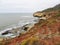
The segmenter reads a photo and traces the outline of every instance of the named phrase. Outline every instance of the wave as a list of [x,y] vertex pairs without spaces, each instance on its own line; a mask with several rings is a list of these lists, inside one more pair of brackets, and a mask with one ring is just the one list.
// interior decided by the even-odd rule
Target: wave
[[[19,27],[22,27],[27,24],[34,24],[38,22],[38,18],[37,18],[30,16],[22,16],[20,17],[25,19],[21,20],[16,24],[11,25],[6,27],[3,31],[0,31],[0,35],[4,32],[9,31],[7,30],[12,30],[14,28],[15,29]],[[5,37],[13,35],[14,34],[8,34],[3,37]]]

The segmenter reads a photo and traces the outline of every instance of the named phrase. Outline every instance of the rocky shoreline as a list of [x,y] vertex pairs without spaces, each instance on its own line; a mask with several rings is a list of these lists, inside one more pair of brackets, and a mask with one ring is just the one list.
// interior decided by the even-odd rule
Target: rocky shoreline
[[21,26],[20,25],[10,28],[4,29],[6,30],[1,31],[0,36],[0,41],[10,39],[17,37],[28,32],[34,25],[34,24],[38,22],[38,18],[34,20],[32,20],[33,22],[26,23]]
[[[58,11],[56,10],[54,11],[53,10],[51,11],[49,10],[49,12],[45,12],[44,10],[43,12],[38,12],[33,14],[33,16],[38,18],[38,22],[34,23],[33,24],[31,23],[31,24],[27,24],[22,26],[22,28],[19,27],[19,28],[17,28],[16,30],[20,30],[20,29],[23,29],[24,31],[22,31],[23,33],[19,33],[19,36],[15,37],[16,38],[8,39],[8,40],[4,40],[0,42],[1,45],[60,45],[60,11],[59,10]],[[14,29],[15,30],[15,29]],[[11,32],[11,31],[10,32]],[[14,31],[13,32],[14,32]]]

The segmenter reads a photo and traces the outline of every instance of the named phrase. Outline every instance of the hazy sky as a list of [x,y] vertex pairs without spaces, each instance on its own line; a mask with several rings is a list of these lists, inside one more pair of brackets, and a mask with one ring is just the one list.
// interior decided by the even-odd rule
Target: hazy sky
[[10,13],[8,12],[33,12],[45,9],[51,7],[55,6],[55,5],[60,3],[60,0],[0,0],[0,13],[6,12]]

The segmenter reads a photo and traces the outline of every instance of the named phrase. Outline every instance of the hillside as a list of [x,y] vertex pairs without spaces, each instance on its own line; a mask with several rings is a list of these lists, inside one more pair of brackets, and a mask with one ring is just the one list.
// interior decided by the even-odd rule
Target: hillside
[[5,45],[18,45],[18,44],[21,45],[60,45],[60,16],[58,16],[56,15],[55,17],[47,19],[48,20],[41,20],[37,23],[36,23],[34,27],[30,29],[31,30],[26,33],[20,36],[13,39],[9,40],[9,43],[7,44],[6,42]]

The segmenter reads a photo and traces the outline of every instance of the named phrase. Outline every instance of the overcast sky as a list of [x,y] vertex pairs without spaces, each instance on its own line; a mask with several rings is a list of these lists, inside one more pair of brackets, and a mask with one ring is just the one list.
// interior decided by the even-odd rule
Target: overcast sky
[[21,13],[22,11],[23,13],[26,12],[31,12],[40,11],[50,7],[52,7],[60,3],[60,0],[0,0],[0,13],[9,13],[13,12],[11,13],[16,12],[14,13],[19,12]]

